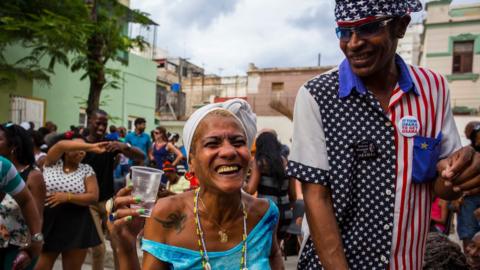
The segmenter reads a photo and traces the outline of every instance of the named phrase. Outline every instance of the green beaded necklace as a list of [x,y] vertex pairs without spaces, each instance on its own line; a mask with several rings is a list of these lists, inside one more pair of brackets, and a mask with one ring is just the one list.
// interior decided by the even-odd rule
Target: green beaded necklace
[[[196,233],[198,237],[198,243],[200,251],[200,254],[202,258],[202,266],[204,270],[211,270],[211,266],[210,264],[205,242],[204,234],[201,226],[199,213],[198,208],[198,204],[199,194],[200,188],[195,190],[193,213],[194,211],[196,229]],[[240,262],[240,270],[248,270],[247,265],[247,257],[246,259],[247,253],[247,230],[246,226],[247,214],[245,206],[242,201],[243,223],[243,234],[242,239],[243,243],[242,250],[242,254]]]

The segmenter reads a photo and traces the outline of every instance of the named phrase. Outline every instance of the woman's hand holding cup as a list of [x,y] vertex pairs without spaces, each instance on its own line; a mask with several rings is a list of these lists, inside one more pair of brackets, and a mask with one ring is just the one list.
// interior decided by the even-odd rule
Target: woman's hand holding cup
[[107,211],[108,219],[107,226],[113,241],[114,240],[118,248],[125,252],[129,252],[133,249],[136,253],[136,238],[143,228],[145,219],[146,218],[139,216],[145,212],[145,209],[131,209],[130,204],[138,204],[142,199],[131,195],[133,185],[129,184],[128,186],[118,191],[116,196],[107,202]]

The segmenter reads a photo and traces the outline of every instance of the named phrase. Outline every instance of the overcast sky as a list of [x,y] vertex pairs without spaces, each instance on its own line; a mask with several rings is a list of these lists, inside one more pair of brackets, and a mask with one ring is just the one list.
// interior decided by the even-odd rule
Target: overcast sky
[[[335,35],[334,8],[334,0],[300,0],[296,1],[288,0],[131,0],[131,8],[139,9],[150,14],[152,19],[160,25],[157,30],[157,43],[159,47],[168,50],[171,57],[183,57],[194,63],[205,68],[207,73],[214,73],[222,75],[244,75],[250,62],[259,67],[280,67],[313,66],[317,64],[318,54],[321,53],[321,65],[335,65],[344,57],[338,47],[338,42]],[[453,4],[480,2],[480,0],[454,0]]]

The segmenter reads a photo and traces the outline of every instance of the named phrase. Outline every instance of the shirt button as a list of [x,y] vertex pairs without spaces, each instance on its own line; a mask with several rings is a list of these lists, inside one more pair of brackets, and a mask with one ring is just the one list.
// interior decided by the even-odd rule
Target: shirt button
[[392,125],[393,124],[389,121],[385,122],[385,124],[387,127],[391,127]]
[[387,189],[386,192],[387,195],[391,195],[392,193],[393,192],[389,189]]
[[387,261],[387,260],[386,256],[383,255],[380,257],[382,262],[386,263]]
[[385,229],[383,230],[389,230],[390,228],[391,227],[387,224],[386,225],[385,224],[383,228]]

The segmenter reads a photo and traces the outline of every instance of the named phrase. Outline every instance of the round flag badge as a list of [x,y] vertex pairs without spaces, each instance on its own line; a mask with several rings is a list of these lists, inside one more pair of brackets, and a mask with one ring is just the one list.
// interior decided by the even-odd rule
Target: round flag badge
[[406,116],[402,118],[401,118],[399,122],[398,127],[401,134],[406,137],[412,137],[418,134],[420,127],[419,122],[416,117],[412,116]]

